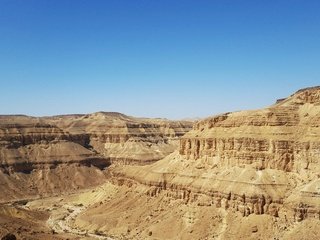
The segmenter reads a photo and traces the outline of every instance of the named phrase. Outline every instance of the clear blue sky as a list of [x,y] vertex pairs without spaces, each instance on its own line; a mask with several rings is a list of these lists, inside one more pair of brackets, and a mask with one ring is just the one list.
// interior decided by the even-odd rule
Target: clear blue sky
[[71,113],[88,113],[98,111],[116,111],[135,116],[162,117],[175,119],[189,117],[203,117],[214,114],[229,111],[260,108],[271,104],[278,98],[284,97],[303,87],[320,85],[320,0],[254,0],[250,1],[212,0],[126,0],[85,1],[77,0],[0,0],[0,114],[25,114],[38,116]]

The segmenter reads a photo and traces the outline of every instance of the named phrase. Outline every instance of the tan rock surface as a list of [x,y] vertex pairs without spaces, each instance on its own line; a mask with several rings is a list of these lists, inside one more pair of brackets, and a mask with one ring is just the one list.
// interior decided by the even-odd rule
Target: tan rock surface
[[[47,212],[47,227],[58,230],[60,238],[65,233],[79,238],[100,239],[108,236],[114,239],[288,239],[319,239],[320,233],[320,169],[319,164],[320,130],[320,86],[301,90],[286,99],[278,100],[276,104],[264,109],[223,114],[198,121],[190,132],[182,136],[188,127],[181,123],[158,120],[138,119],[115,113],[100,113],[85,115],[71,115],[40,119],[40,123],[32,128],[34,132],[52,131],[49,140],[32,141],[32,133],[25,131],[24,135],[28,135],[29,147],[19,145],[22,141],[20,135],[12,129],[9,136],[3,133],[1,156],[7,156],[3,162],[3,182],[9,183],[7,178],[20,180],[27,174],[14,168],[14,162],[22,161],[24,155],[31,156],[28,161],[38,165],[52,163],[54,155],[63,160],[55,167],[45,169],[48,182],[36,177],[38,184],[49,192],[57,186],[61,189],[67,189],[68,184],[58,183],[62,176],[69,176],[83,183],[78,191],[61,196],[30,200],[25,208],[33,214],[43,211]],[[99,159],[109,160],[113,163],[106,172],[99,164],[88,166],[86,159],[92,159],[91,154]],[[32,170],[31,175],[44,169],[38,168]],[[176,146],[181,136],[179,150],[171,146]],[[160,157],[165,158],[148,165]],[[53,127],[42,127],[45,123]],[[15,190],[7,190],[8,195]],[[53,176],[58,178],[51,180]]]
[[118,113],[102,112],[92,114],[84,115],[73,115],[59,116],[48,118],[47,120],[65,130],[75,138],[86,138],[86,144],[107,158],[113,163],[118,164],[135,164],[142,165],[156,161],[163,158],[177,149],[179,142],[179,138],[192,128],[192,121],[172,121],[164,119],[159,119],[137,118]]
[[[0,119],[0,195],[1,202],[4,202],[15,199],[34,198],[49,194],[55,194],[72,191],[82,188],[86,188],[90,186],[95,186],[102,183],[105,179],[103,169],[111,163],[108,160],[83,146],[73,141],[70,135],[61,129],[54,125],[46,123],[43,119],[24,116],[1,116]],[[93,173],[101,178],[93,177]]]
[[191,128],[191,122],[177,122],[160,119],[144,119],[129,117],[119,113],[95,113],[86,115],[71,115],[37,118],[20,115],[16,116],[0,116],[0,177],[1,181],[0,190],[1,202],[6,201],[12,198],[25,198],[33,195],[58,193],[96,186],[104,181],[106,173],[104,169],[112,163],[145,164],[162,158],[175,150],[178,146],[178,138]]
[[[128,236],[133,239],[282,239],[319,239],[320,231],[316,226],[320,223],[319,146],[320,146],[320,87],[299,90],[288,98],[277,102],[276,104],[261,110],[237,112],[211,117],[195,124],[193,129],[180,139],[180,150],[151,165],[140,167],[136,166],[112,167],[113,184],[129,187],[128,192],[109,202],[89,209],[77,218],[76,224],[86,229],[96,228],[107,233]],[[188,213],[187,208],[193,211],[193,221],[185,222],[183,217]],[[206,230],[199,227],[199,223],[206,226]],[[122,228],[123,225],[130,227],[130,231]],[[114,216],[107,220],[106,216]],[[162,211],[157,210],[159,206]],[[215,217],[210,215],[216,213]]]
[[[0,215],[3,220],[0,226],[0,237],[9,232],[13,232],[18,236],[28,237],[34,239],[58,239],[73,238],[90,239],[103,237],[94,233],[84,234],[79,230],[70,229],[69,225],[60,226],[60,220],[55,217],[57,207],[56,203],[52,204],[50,209],[47,205],[45,211],[53,212],[49,216],[41,213],[41,209],[30,210],[15,205],[14,201],[21,202],[43,201],[51,196],[60,196],[71,194],[100,185],[105,182],[108,175],[107,167],[111,164],[146,164],[162,158],[178,148],[178,138],[191,128],[191,122],[184,121],[178,122],[161,119],[153,119],[135,118],[117,113],[96,113],[85,115],[70,115],[38,118],[21,115],[11,116],[0,116],[0,203],[1,209],[6,209]],[[67,209],[68,204],[64,202],[65,205],[60,205],[60,210]],[[88,194],[88,202],[94,202],[92,195]],[[44,218],[49,218],[52,224],[42,222]],[[10,214],[14,212],[23,212],[28,215]],[[82,210],[75,205],[75,211]],[[53,236],[50,231],[57,232]],[[17,223],[12,225],[11,221]]]

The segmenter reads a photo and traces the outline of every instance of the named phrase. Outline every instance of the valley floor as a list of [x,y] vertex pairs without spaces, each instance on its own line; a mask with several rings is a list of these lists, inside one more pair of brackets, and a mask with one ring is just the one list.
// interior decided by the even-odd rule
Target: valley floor
[[58,197],[49,197],[41,199],[8,203],[0,205],[0,232],[1,236],[8,232],[14,233],[20,239],[153,239],[318,239],[320,232],[318,227],[320,221],[316,219],[311,220],[307,219],[300,223],[288,222],[283,219],[264,214],[260,215],[253,214],[244,218],[239,212],[229,211],[206,204],[200,199],[188,203],[183,200],[169,197],[165,191],[156,197],[147,196],[148,187],[140,185],[130,186],[120,186],[107,182],[97,187]]

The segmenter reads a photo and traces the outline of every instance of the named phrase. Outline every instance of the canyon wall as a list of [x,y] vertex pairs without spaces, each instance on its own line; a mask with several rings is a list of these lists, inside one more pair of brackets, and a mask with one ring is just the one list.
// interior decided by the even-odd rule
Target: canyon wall
[[0,116],[0,178],[2,183],[0,187],[2,202],[12,198],[16,199],[47,194],[56,194],[94,186],[103,183],[106,179],[108,166],[112,164],[137,164],[141,165],[156,161],[174,151],[178,146],[178,138],[192,128],[190,122],[177,122],[161,119],[144,119],[129,117],[119,113],[96,113],[84,115],[69,115],[49,117],[31,117],[22,115]]
[[189,202],[201,200],[199,205],[213,205],[217,207],[241,212],[244,217],[253,214],[267,214],[292,221],[301,221],[307,218],[313,218],[320,219],[320,194],[319,190],[320,164],[320,86],[301,90],[269,107],[259,110],[228,113],[207,118],[196,123],[191,131],[181,137],[179,151],[150,166],[118,168],[113,171],[114,181],[118,184],[133,185],[138,184],[151,187],[146,193],[152,196],[163,194]]
[[99,153],[109,160],[114,164],[131,164],[142,165],[151,163],[163,158],[178,148],[179,142],[179,138],[192,129],[192,122],[188,121],[172,121],[164,119],[158,119],[138,118],[132,117],[119,113],[113,113],[99,112],[94,114],[82,115],[71,115],[51,117],[46,119],[50,123],[54,124],[68,132],[74,139],[83,139],[87,147],[92,149]]
[[[42,119],[25,116],[1,116],[0,119],[0,192],[1,202],[8,201],[14,199],[36,198],[42,196],[74,191],[80,188],[86,188],[100,184],[105,180],[105,174],[102,170],[111,164],[107,159],[84,147],[81,139],[74,140],[72,136],[56,126],[48,123]],[[96,175],[93,178],[92,174]]]

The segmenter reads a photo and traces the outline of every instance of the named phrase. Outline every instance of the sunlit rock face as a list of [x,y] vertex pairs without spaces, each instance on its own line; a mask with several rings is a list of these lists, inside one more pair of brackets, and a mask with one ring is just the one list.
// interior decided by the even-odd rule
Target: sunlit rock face
[[0,205],[0,234],[10,226],[13,231],[20,225],[39,229],[37,233],[26,231],[35,239],[47,239],[49,226],[53,231],[58,230],[57,237],[69,238],[71,234],[74,238],[94,236],[98,238],[106,236],[122,239],[282,239],[318,239],[320,215],[320,178],[319,174],[320,118],[319,87],[300,90],[286,99],[279,100],[272,106],[259,110],[228,113],[198,121],[191,126],[191,122],[160,119],[133,118],[119,113],[98,113],[83,115],[69,115],[39,118],[23,116],[0,116],[0,199],[4,203],[15,200],[28,203],[25,208],[4,204]]
[[205,198],[206,204],[211,204],[217,207],[240,212],[244,217],[253,214],[266,214],[276,217],[285,217],[294,221],[300,221],[306,218],[320,218],[320,187],[319,183],[320,163],[320,87],[314,87],[300,90],[286,99],[279,100],[272,106],[259,110],[234,112],[211,117],[195,123],[192,130],[181,137],[179,151],[152,165],[143,168],[131,167],[115,169],[114,174],[116,182],[132,184],[135,182],[152,187],[148,193],[152,196],[156,196],[164,191],[169,195],[189,202],[195,201],[201,196]]
[[74,140],[73,136],[62,129],[48,122],[41,118],[37,118],[25,116],[0,116],[0,177],[2,184],[0,185],[1,193],[1,200],[6,201],[14,199],[23,199],[74,191],[79,189],[97,185],[102,183],[105,179],[103,171],[110,163],[107,159],[84,147],[84,142],[80,139]]
[[191,129],[191,122],[178,122],[161,119],[146,119],[129,117],[119,113],[96,113],[85,115],[70,115],[38,118],[21,115],[14,115],[0,116],[0,177],[3,183],[0,187],[3,196],[2,200],[33,196],[40,194],[51,194],[76,190],[80,188],[86,188],[100,184],[105,181],[107,167],[112,164],[137,164],[141,165],[156,161],[173,152],[178,146],[178,138]]
[[108,159],[114,164],[119,164],[142,165],[149,164],[163,158],[178,148],[179,142],[179,138],[192,129],[192,122],[188,121],[172,121],[165,119],[159,119],[137,118],[128,116],[120,113],[100,112],[94,114],[82,115],[59,116],[47,119],[48,121],[58,126],[66,131],[77,141],[81,142],[81,138],[87,147],[93,149]]
[[[282,194],[276,202],[283,203],[286,193],[300,189],[294,189],[295,183],[291,183],[293,178],[302,179],[301,184],[314,180],[318,182],[320,170],[320,87],[314,87],[300,90],[294,94],[265,109],[250,111],[234,112],[208,118],[195,124],[193,130],[186,134],[180,141],[180,155],[190,160],[205,161],[210,165],[219,168],[239,168],[244,170],[248,167],[255,169],[261,178],[265,177],[263,189],[272,188],[277,184],[285,185],[290,189],[283,189]],[[274,202],[271,196],[260,191],[261,195],[256,202],[260,202],[257,207],[251,207],[249,212],[262,213],[270,211],[268,202]],[[314,204],[305,206],[302,202],[297,204],[304,207],[305,214],[296,213],[294,217],[302,218],[306,215],[319,217],[319,213],[313,214],[319,210],[319,197],[316,211]],[[317,196],[316,192],[306,185],[304,189],[300,194],[300,200]],[[241,194],[235,189],[236,198],[241,199]],[[281,181],[277,181],[279,174],[283,176]],[[296,207],[298,213],[302,207]],[[239,176],[235,175],[234,180]],[[274,209],[270,212],[274,214]],[[244,215],[248,212],[244,210]],[[241,209],[246,208],[242,205]],[[242,202],[248,201],[243,199]]]

